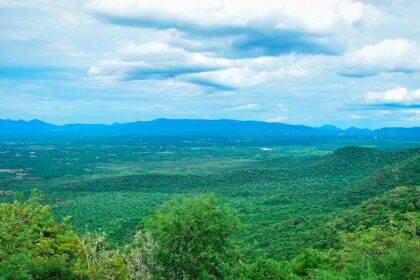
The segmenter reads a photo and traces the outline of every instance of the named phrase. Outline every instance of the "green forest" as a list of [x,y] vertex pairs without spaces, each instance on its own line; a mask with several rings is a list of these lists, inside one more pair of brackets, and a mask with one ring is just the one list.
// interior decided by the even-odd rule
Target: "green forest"
[[19,140],[0,142],[0,279],[379,279],[420,279],[420,247],[418,227],[420,220],[420,147],[396,142],[382,143],[357,141],[328,143],[300,146],[287,146],[265,141],[197,139],[178,140],[132,138],[126,139]]

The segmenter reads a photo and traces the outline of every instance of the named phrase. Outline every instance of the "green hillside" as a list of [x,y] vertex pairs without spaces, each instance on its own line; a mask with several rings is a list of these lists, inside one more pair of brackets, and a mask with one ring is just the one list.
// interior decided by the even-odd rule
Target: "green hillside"
[[[294,256],[306,247],[327,248],[336,242],[336,235],[338,228],[334,227],[336,218],[343,210],[356,207],[365,201],[399,186],[414,186],[420,184],[420,166],[418,149],[395,152],[382,152],[372,149],[353,147],[338,150],[310,165],[310,169],[318,170],[320,174],[312,175],[325,177],[334,174],[337,179],[341,177],[344,184],[347,180],[354,183],[332,186],[330,195],[322,199],[318,197],[319,205],[311,205],[312,214],[300,215],[273,224],[257,233],[258,237],[253,236],[249,239],[264,240],[260,246],[266,247],[265,252],[269,252],[268,256],[282,257],[287,256]],[[350,180],[353,175],[360,178],[362,174],[369,174],[368,170],[378,170],[358,180]],[[351,176],[346,176],[336,170],[354,170]],[[326,184],[322,188],[326,188],[330,185]],[[322,176],[324,171],[326,175]]]
[[[338,217],[342,211],[358,206],[364,201],[398,186],[419,185],[419,149],[397,150],[387,151],[369,148],[352,146],[335,149],[331,147],[271,147],[263,149],[259,146],[183,146],[156,144],[117,143],[99,147],[90,143],[80,142],[70,148],[62,149],[62,143],[51,142],[44,144],[15,144],[5,145],[7,160],[1,162],[1,168],[17,171],[1,181],[3,190],[20,191],[27,194],[34,188],[41,190],[44,195],[43,201],[51,205],[51,210],[58,219],[71,215],[70,221],[78,235],[87,231],[100,229],[106,233],[111,241],[122,244],[129,241],[141,222],[163,203],[174,197],[190,197],[212,193],[224,204],[236,209],[244,226],[241,237],[250,247],[249,257],[264,256],[280,259],[291,259],[308,247],[325,248],[336,242],[335,233],[328,225],[331,218]],[[28,157],[14,157],[17,152]],[[39,168],[39,160],[45,170]],[[29,157],[35,153],[37,157]]]
[[329,231],[325,231],[325,227],[319,227],[320,231],[335,237],[336,241],[329,247],[323,250],[308,249],[294,259],[290,266],[293,272],[305,279],[408,279],[406,280],[417,279],[420,272],[420,244],[418,228],[420,224],[420,187],[415,186],[411,187],[398,187],[390,191],[374,197],[351,209],[345,211],[336,217],[330,219],[327,225]]
[[392,190],[365,201],[360,205],[343,213],[330,222],[335,231],[343,231],[350,232],[364,230],[374,226],[380,226],[387,225],[390,220],[395,221],[393,222],[403,221],[406,214],[410,212],[415,212],[419,213],[420,209],[420,186],[411,186],[409,187],[398,187]]
[[[280,261],[259,256],[249,258],[247,247],[237,234],[242,228],[236,212],[228,207],[219,205],[214,196],[200,196],[169,201],[149,216],[132,240],[123,247],[113,247],[102,233],[87,233],[81,236],[76,235],[66,223],[57,223],[46,206],[40,205],[36,192],[27,202],[0,203],[0,279],[240,279],[244,280],[265,279],[319,279],[360,279],[411,280],[416,279],[420,272],[420,243],[418,229],[420,222],[419,187],[400,187],[375,197],[352,209],[346,210],[328,224],[334,231],[335,243],[329,248],[318,250],[308,247],[290,261]],[[321,226],[317,230],[321,232],[326,228]]]
[[345,196],[352,197],[358,200],[362,201],[370,197],[380,194],[397,186],[407,186],[418,185],[420,180],[420,157],[417,153],[407,160],[399,164],[385,168],[382,170],[376,172],[354,186],[347,190]]

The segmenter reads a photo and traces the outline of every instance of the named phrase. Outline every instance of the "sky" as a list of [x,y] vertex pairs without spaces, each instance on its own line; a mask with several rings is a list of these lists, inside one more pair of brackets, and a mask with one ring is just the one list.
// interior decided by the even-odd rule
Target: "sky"
[[0,0],[0,119],[39,119],[56,124],[73,123],[109,123],[166,118],[255,120],[317,126],[330,124],[345,128],[352,126],[374,128],[389,126],[420,127],[420,1],[406,0],[375,0],[368,1],[330,0],[122,0]]

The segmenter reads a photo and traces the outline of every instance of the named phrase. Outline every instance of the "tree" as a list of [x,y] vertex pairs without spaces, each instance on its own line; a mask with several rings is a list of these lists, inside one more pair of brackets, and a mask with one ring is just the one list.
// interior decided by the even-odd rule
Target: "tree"
[[39,205],[40,193],[35,190],[27,201],[21,202],[16,199],[11,203],[0,203],[0,279],[71,279],[74,271],[74,269],[81,257],[81,247],[75,234],[66,222],[61,223],[57,223],[52,215],[48,210],[48,206]]
[[[82,245],[83,258],[83,262],[78,271],[81,277],[85,277],[91,280],[105,280],[110,279],[129,280],[129,271],[125,256],[120,250],[108,248],[108,244],[106,242],[106,234],[99,231],[94,233],[89,232],[83,235],[79,240]],[[142,277],[137,279],[143,279]]]
[[297,275],[301,276],[306,277],[310,275],[311,271],[319,269],[328,268],[330,265],[331,260],[327,254],[318,250],[310,248],[307,248],[298,256],[294,259],[291,265],[293,272]]
[[162,269],[158,274],[165,279],[225,279],[231,272],[233,267],[239,263],[239,250],[236,234],[240,227],[240,223],[236,212],[227,207],[223,207],[218,204],[214,196],[208,195],[194,198],[174,199],[162,205],[160,209],[145,221],[145,227],[150,230],[159,246],[156,256],[156,261]]
[[298,277],[291,272],[290,265],[286,262],[281,262],[266,258],[260,257],[252,263],[243,265],[241,270],[238,274],[240,275],[235,276],[234,279],[249,280],[289,280],[298,279]]
[[329,251],[330,259],[335,261],[331,267],[319,267],[315,269],[306,270],[311,279],[318,279],[322,280],[333,279],[371,279],[406,280],[417,279],[420,272],[420,244],[418,236],[418,226],[420,219],[418,213],[408,213],[403,216],[401,220],[394,220],[391,214],[388,224],[380,226],[375,226],[355,232],[341,232],[339,248]]
[[34,191],[27,201],[20,202],[17,198],[11,203],[0,203],[0,280],[23,279],[87,279],[95,280],[116,279],[122,280],[127,279],[140,280],[152,278],[150,268],[156,267],[153,261],[156,244],[149,233],[137,232],[132,243],[126,245],[124,249],[112,248],[106,241],[106,236],[104,232],[87,233],[79,237],[75,234],[67,223],[67,219],[60,223],[56,222],[48,207],[40,204],[40,192]]

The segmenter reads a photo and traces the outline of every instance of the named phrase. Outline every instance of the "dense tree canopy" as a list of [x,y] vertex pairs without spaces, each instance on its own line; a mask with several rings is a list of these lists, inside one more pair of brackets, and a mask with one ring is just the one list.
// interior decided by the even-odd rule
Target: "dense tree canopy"
[[[1,191],[20,191],[27,195],[34,186],[43,192],[43,203],[51,205],[52,214],[59,220],[69,215],[73,217],[69,222],[77,234],[82,235],[86,230],[93,231],[100,229],[107,234],[107,240],[123,246],[132,240],[140,219],[144,219],[166,201],[176,196],[187,196],[213,193],[222,204],[226,204],[237,210],[241,220],[245,226],[239,237],[252,248],[247,256],[254,259],[260,256],[276,259],[290,260],[308,248],[326,249],[333,245],[337,230],[333,223],[326,227],[332,215],[339,216],[342,211],[352,208],[373,197],[399,186],[411,186],[420,184],[419,156],[420,149],[388,150],[350,146],[337,149],[341,145],[358,144],[354,141],[310,146],[272,146],[272,139],[249,142],[245,139],[235,139],[220,141],[213,139],[167,139],[159,137],[155,139],[126,138],[94,139],[46,139],[23,141],[0,142],[0,201],[7,196],[1,196]],[[389,143],[379,142],[382,148]],[[397,142],[391,145],[402,145]]]
[[344,212],[340,218],[334,218],[337,242],[330,248],[323,250],[309,248],[290,261],[279,261],[262,257],[253,260],[246,257],[244,247],[237,238],[237,233],[242,227],[235,211],[217,202],[214,196],[201,196],[189,198],[174,199],[167,202],[145,220],[140,231],[136,233],[131,242],[122,247],[108,242],[103,232],[87,233],[81,236],[76,235],[65,221],[57,223],[47,208],[39,203],[39,192],[34,192],[28,200],[0,204],[0,279],[132,279],[231,279],[254,280],[318,279],[322,280],[361,279],[406,280],[417,279],[420,274],[420,245],[418,227],[420,220],[418,200],[419,187],[401,187],[374,198],[351,210]]
[[81,251],[81,245],[78,241],[78,238],[66,223],[57,223],[52,215],[48,210],[48,206],[39,205],[39,192],[34,192],[28,200],[24,202],[20,202],[16,200],[11,203],[0,203],[0,279],[54,279],[71,279],[74,272],[80,264],[82,258]]
[[240,257],[237,238],[237,232],[240,226],[238,216],[233,210],[218,205],[214,196],[204,196],[193,198],[187,198],[180,201],[175,199],[166,203],[146,221],[145,226],[151,231],[159,245],[157,260],[162,270],[162,278],[167,279],[222,279],[228,276],[233,266],[237,265]]

